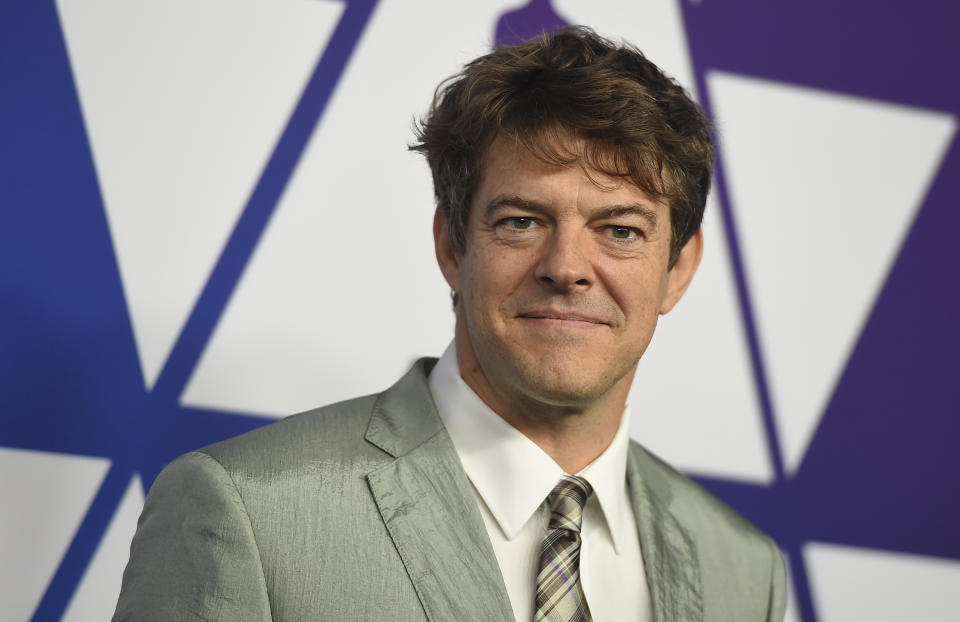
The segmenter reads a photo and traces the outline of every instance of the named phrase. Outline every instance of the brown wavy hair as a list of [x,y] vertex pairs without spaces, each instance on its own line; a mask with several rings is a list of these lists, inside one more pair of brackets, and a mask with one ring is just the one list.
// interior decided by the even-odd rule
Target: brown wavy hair
[[437,202],[445,215],[453,248],[460,255],[464,254],[470,206],[481,177],[484,154],[497,135],[509,134],[543,162],[560,166],[578,163],[589,175],[592,170],[628,180],[657,200],[665,200],[670,209],[672,234],[669,266],[673,265],[681,249],[700,226],[713,167],[714,151],[710,125],[699,107],[680,86],[630,44],[616,44],[579,25],[540,36],[518,45],[503,47],[468,63],[463,70],[439,85],[428,113],[415,126],[417,142],[409,148],[424,154],[431,169]]

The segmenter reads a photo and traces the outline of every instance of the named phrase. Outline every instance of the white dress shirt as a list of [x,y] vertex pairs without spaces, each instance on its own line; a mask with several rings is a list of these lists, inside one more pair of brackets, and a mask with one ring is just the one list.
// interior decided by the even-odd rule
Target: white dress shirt
[[[478,505],[497,559],[517,622],[533,620],[540,545],[547,533],[550,513],[546,498],[565,473],[543,450],[489,408],[460,377],[455,348],[452,342],[430,374],[429,385],[441,417],[476,493]],[[577,475],[587,480],[594,489],[584,511],[581,535],[580,573],[583,590],[593,618],[597,622],[631,620],[652,621],[650,599],[634,515],[626,483],[630,411],[626,408],[617,432],[609,447]]]

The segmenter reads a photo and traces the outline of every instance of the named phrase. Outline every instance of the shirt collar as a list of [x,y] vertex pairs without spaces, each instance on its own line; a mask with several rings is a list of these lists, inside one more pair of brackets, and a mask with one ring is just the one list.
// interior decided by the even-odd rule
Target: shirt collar
[[[452,341],[429,376],[429,385],[442,420],[454,444],[466,473],[508,540],[514,539],[564,474],[563,470],[537,445],[489,408],[461,378],[457,362],[455,345]],[[628,503],[625,480],[629,438],[630,410],[626,407],[614,439],[605,451],[579,473],[591,484],[615,548],[619,553],[623,527],[634,528],[624,524],[624,504]]]

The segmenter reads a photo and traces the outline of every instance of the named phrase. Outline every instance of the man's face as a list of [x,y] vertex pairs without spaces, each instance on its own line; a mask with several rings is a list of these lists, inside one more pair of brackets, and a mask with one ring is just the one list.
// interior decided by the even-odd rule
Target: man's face
[[624,399],[638,362],[652,336],[659,314],[667,312],[681,296],[699,261],[701,242],[699,234],[685,247],[674,269],[667,270],[670,246],[670,216],[668,207],[630,183],[592,171],[593,180],[576,164],[564,168],[545,164],[511,141],[498,137],[485,156],[483,176],[475,194],[468,223],[466,250],[457,256],[450,247],[441,216],[435,226],[438,258],[449,285],[461,295],[457,311],[457,344],[462,376],[485,400],[514,405],[532,402],[560,406],[588,406],[620,385]]

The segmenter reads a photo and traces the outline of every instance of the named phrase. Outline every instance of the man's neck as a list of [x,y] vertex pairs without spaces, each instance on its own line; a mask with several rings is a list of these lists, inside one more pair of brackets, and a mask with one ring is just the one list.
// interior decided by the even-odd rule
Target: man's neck
[[523,416],[517,413],[502,414],[495,410],[506,421],[530,439],[546,453],[567,473],[576,474],[596,459],[611,443],[618,429],[623,410],[622,406],[616,414],[610,413],[602,418],[591,412],[563,413],[556,411],[551,415],[542,416],[530,415]]
[[487,377],[469,347],[461,349],[458,344],[457,359],[461,378],[489,408],[532,441],[556,462],[566,473],[575,474],[592,462],[609,446],[618,430],[635,369],[626,375],[605,394],[595,399],[578,402],[552,402],[536,399],[528,395],[498,391]]

